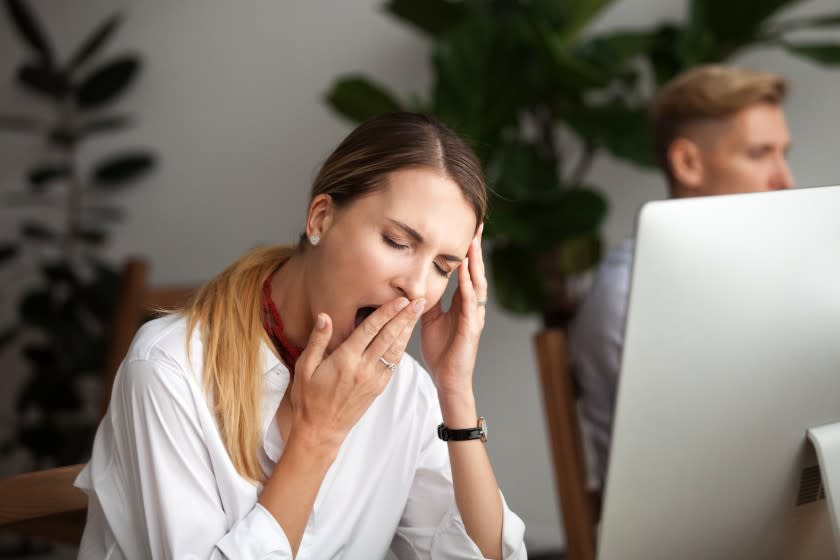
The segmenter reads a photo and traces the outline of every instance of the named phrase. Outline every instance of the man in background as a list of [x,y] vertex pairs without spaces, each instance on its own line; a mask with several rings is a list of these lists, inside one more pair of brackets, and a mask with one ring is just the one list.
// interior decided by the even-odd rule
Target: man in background
[[[694,67],[663,86],[653,101],[650,112],[657,161],[667,181],[670,196],[674,198],[767,191],[792,187],[793,180],[787,161],[789,135],[781,105],[789,88],[784,79],[776,75],[716,65]],[[595,459],[594,470],[601,488],[605,480],[628,300],[634,241],[628,238],[611,251],[601,265],[591,290],[582,303],[569,329],[569,353],[572,366],[581,389],[582,414],[591,436]]]

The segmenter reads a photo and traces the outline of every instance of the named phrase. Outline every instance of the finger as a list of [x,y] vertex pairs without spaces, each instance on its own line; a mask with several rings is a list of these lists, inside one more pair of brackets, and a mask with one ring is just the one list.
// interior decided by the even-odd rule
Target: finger
[[404,297],[400,297],[379,307],[360,324],[351,334],[345,342],[348,348],[358,355],[361,355],[384,326],[390,322],[398,313],[408,306],[409,301]]
[[295,374],[304,376],[307,380],[322,361],[332,335],[333,326],[330,316],[325,313],[319,313],[316,318],[315,325],[311,333],[308,341],[295,366]]
[[422,313],[425,305],[425,300],[421,298],[415,301],[400,312],[400,314],[386,324],[372,341],[365,351],[365,355],[369,361],[378,361],[388,350],[400,336],[404,330],[410,330],[410,329]]
[[438,300],[438,302],[422,315],[422,323],[427,324],[432,323],[439,319],[444,313],[442,307],[441,300]]
[[472,284],[478,300],[486,301],[488,293],[485,266],[483,258],[483,253],[481,245],[481,240],[480,236],[473,240],[473,245],[470,252],[469,264],[470,268],[470,273]]
[[[477,305],[476,303],[477,299],[476,294],[471,277],[470,270],[473,258],[467,257],[459,268],[459,288],[455,299],[453,297],[453,311],[460,311],[464,313],[469,317],[473,316]],[[460,309],[456,309],[457,296],[460,296]]]
[[402,333],[398,335],[389,348],[383,353],[383,357],[388,361],[394,363],[399,363],[403,356],[406,348],[417,324],[423,313],[424,308],[419,311],[416,314],[413,321],[403,329]]

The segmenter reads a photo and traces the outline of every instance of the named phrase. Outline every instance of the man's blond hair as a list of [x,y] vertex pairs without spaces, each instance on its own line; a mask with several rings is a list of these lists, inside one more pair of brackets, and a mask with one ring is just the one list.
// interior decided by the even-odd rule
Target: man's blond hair
[[657,160],[672,187],[675,181],[668,157],[669,146],[685,132],[687,127],[700,122],[727,118],[742,110],[761,103],[780,105],[788,93],[788,85],[785,79],[778,75],[719,65],[701,65],[682,73],[662,87],[651,105],[650,116],[654,139],[654,147]]

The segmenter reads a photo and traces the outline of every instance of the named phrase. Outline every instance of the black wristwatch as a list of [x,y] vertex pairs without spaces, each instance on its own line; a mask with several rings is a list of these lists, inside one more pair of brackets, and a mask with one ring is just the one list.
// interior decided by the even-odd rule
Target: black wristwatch
[[462,441],[479,439],[483,442],[487,442],[487,425],[484,417],[478,417],[477,427],[465,429],[450,429],[446,427],[444,423],[439,424],[437,431],[439,438],[444,441]]

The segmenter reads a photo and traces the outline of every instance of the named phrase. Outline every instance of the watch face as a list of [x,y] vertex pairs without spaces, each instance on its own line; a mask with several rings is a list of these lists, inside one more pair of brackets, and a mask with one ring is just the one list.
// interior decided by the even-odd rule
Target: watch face
[[481,438],[482,442],[486,442],[488,438],[488,429],[486,421],[484,417],[479,417],[478,426],[481,431]]

